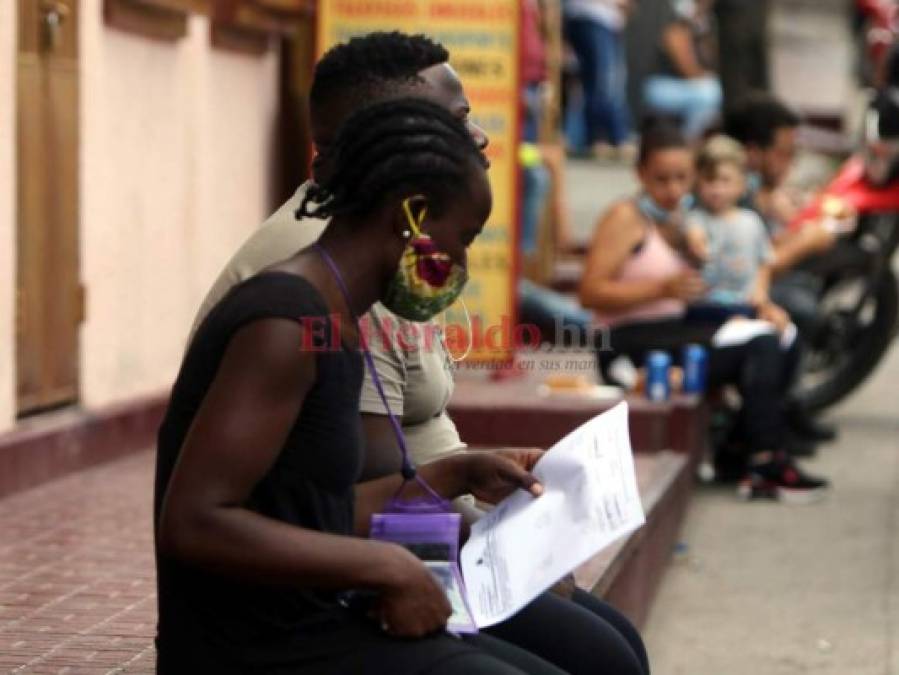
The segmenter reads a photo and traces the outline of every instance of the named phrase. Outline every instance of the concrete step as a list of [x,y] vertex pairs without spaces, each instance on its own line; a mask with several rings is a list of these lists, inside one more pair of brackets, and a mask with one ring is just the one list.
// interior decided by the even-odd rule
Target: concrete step
[[609,602],[630,618],[638,628],[644,624],[677,542],[689,503],[694,474],[689,456],[671,451],[663,451],[655,454],[637,454],[635,458],[637,478],[646,518],[645,525],[630,536],[617,542],[580,566],[575,572],[575,580],[578,586]]
[[[448,410],[462,437],[471,445],[487,447],[535,447],[548,448],[578,426],[617,404],[620,399],[596,398],[591,393],[561,392],[546,395],[533,379],[525,378],[498,382],[461,381],[457,383]],[[675,395],[670,401],[659,403],[651,402],[640,396],[626,396],[630,411],[630,429],[632,445],[636,452],[650,453],[668,449],[694,456],[701,456],[708,422],[708,411],[705,402],[694,396]]]
[[0,498],[142,450],[153,444],[167,404],[168,392],[154,396],[147,396],[89,411],[74,407],[40,415],[20,421],[14,431],[0,435]]

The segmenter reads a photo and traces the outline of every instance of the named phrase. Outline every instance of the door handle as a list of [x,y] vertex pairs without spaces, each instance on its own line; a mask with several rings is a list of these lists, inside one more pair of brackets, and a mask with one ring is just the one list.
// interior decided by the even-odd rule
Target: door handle
[[44,42],[48,51],[55,51],[59,45],[62,24],[65,22],[70,13],[70,9],[65,3],[60,0],[42,0],[40,6],[42,17],[42,24],[44,31]]

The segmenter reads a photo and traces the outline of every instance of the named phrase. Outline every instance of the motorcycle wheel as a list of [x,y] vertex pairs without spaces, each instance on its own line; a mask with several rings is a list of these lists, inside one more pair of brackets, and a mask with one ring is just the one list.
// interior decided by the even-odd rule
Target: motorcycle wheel
[[[804,407],[812,413],[833,405],[844,398],[871,374],[887,351],[895,335],[899,316],[899,294],[896,277],[892,271],[887,271],[866,302],[861,314],[870,318],[866,323],[863,316],[860,326],[847,312],[841,317],[838,309],[832,312],[825,343],[809,348],[804,358],[798,384],[797,397]],[[840,334],[839,322],[843,319],[849,328]],[[826,293],[821,304],[826,304],[828,300]]]

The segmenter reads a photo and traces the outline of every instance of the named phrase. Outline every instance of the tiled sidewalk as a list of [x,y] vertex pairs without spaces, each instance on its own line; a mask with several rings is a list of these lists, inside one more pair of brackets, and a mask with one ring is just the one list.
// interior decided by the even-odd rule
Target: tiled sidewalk
[[152,640],[155,630],[156,603],[152,544],[152,452],[145,452],[0,500],[0,673],[32,673],[68,675],[115,673],[154,673],[155,655]]

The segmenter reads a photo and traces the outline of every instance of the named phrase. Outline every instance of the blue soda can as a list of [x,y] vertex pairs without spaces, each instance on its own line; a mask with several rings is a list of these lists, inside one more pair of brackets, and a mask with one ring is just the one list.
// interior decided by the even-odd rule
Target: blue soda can
[[648,354],[646,363],[647,371],[647,379],[646,386],[647,398],[652,401],[667,401],[670,396],[670,387],[669,372],[671,364],[671,358],[668,353],[661,351],[653,351]]
[[684,372],[683,389],[684,393],[695,394],[703,393],[705,390],[707,377],[708,359],[707,351],[703,346],[696,344],[689,344],[684,347],[683,354],[683,368]]

